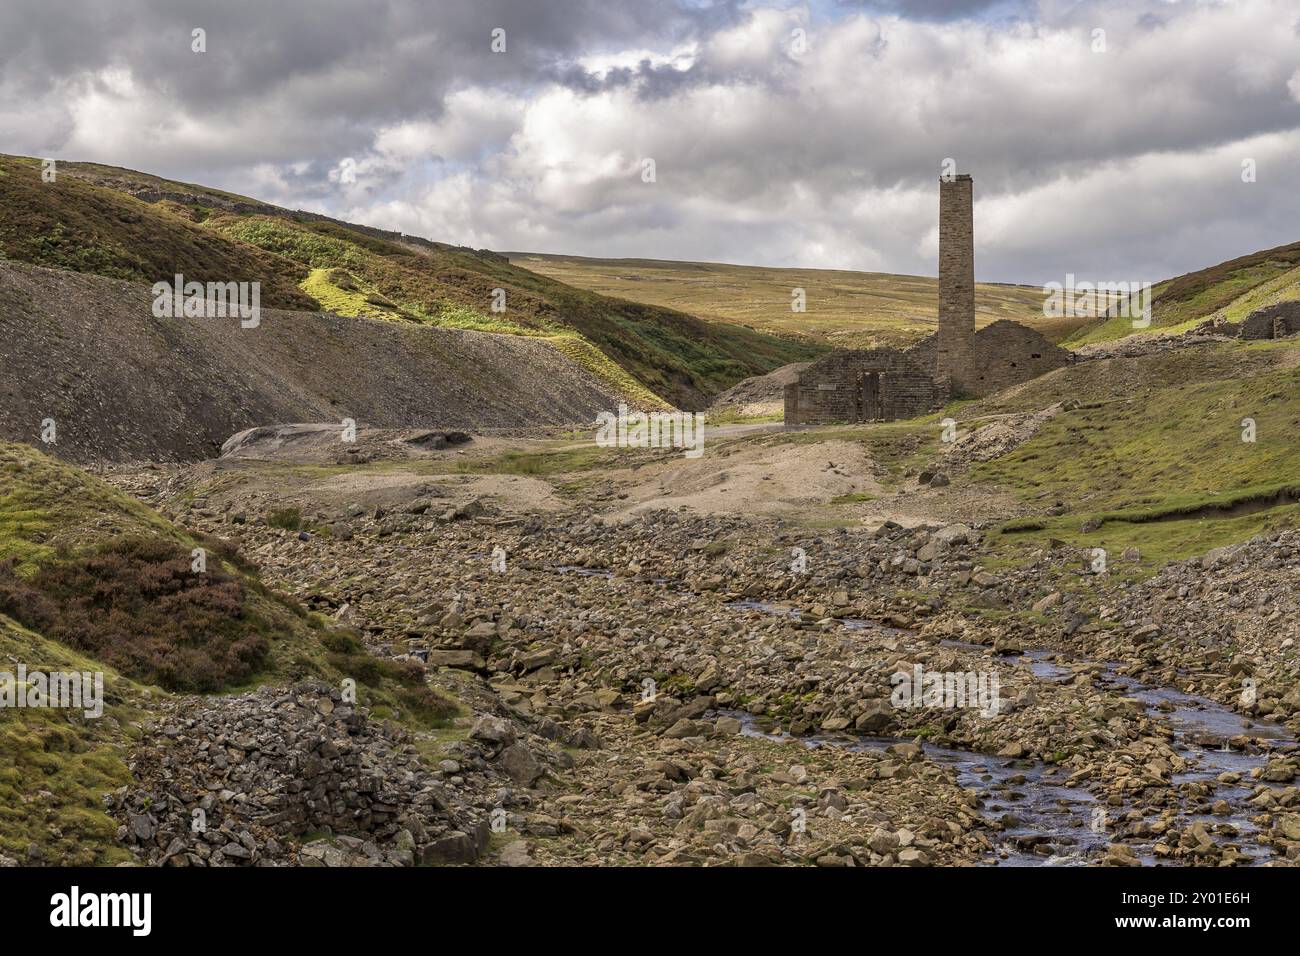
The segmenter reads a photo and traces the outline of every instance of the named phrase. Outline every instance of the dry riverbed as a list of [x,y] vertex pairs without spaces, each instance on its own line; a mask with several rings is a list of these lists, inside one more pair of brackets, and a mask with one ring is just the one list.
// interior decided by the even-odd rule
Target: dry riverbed
[[[475,497],[466,486],[438,492],[396,483],[382,506],[348,505],[334,493],[306,532],[269,526],[262,493],[248,489],[195,498],[184,477],[145,472],[115,479],[190,526],[231,539],[273,585],[361,637],[373,654],[422,665],[429,684],[459,701],[462,713],[442,732],[412,735],[424,762],[403,772],[410,794],[436,792],[431,831],[413,836],[382,807],[372,832],[280,835],[284,862],[891,865],[1064,863],[1241,865],[1300,861],[1296,583],[1300,535],[1284,533],[1167,568],[1141,586],[1105,575],[1079,582],[1083,556],[1065,548],[1037,552],[1016,568],[983,566],[983,529],[962,524],[813,531],[770,517],[664,511],[604,517]],[[956,675],[973,694],[966,702],[921,696],[921,674]],[[900,701],[897,674],[918,680],[918,694]],[[203,718],[213,705],[179,698],[175,706]]]

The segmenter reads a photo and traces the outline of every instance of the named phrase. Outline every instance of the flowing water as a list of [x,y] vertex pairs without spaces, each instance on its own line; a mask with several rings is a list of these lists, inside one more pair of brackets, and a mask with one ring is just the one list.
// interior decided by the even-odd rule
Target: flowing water
[[[1180,808],[1175,825],[1181,829],[1201,820],[1216,842],[1236,846],[1242,857],[1263,862],[1271,853],[1254,842],[1253,809],[1245,802],[1260,783],[1249,776],[1250,771],[1265,764],[1269,747],[1291,750],[1297,745],[1285,727],[1249,720],[1216,702],[1170,688],[1148,686],[1120,672],[1117,663],[1064,658],[1049,650],[1032,650],[1020,655],[1020,663],[1041,680],[1068,684],[1080,670],[1097,669],[1102,685],[1116,694],[1140,702],[1150,717],[1167,721],[1174,733],[1173,748],[1188,762],[1185,770],[1171,775],[1170,791]],[[1000,825],[995,850],[987,862],[999,865],[1076,865],[1095,860],[1116,837],[1108,822],[1122,817],[1131,808],[1102,806],[1086,788],[1065,786],[1066,770],[1037,761],[1004,758],[921,742],[925,755],[932,761],[951,767],[959,784],[980,794],[983,814]],[[904,738],[824,734],[795,738],[783,733],[764,731],[750,714],[735,711],[745,734],[814,747],[830,746],[853,750],[885,750]],[[728,604],[732,608],[798,618],[799,610],[752,600]],[[1126,839],[1144,864],[1155,864],[1154,837]],[[904,633],[870,621],[846,619],[839,622],[849,629]],[[988,647],[956,641],[940,641],[941,646],[986,654]],[[1261,740],[1263,747],[1231,748],[1227,741],[1244,736]],[[1189,785],[1208,783],[1215,787],[1207,797],[1188,793]],[[1224,799],[1231,809],[1227,815],[1209,813],[1211,803]],[[1216,783],[1219,774],[1238,773],[1241,784]]]

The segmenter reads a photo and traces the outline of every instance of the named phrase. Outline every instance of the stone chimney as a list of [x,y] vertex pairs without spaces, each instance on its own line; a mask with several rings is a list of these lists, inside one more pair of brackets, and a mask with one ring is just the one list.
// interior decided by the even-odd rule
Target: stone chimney
[[973,182],[971,176],[963,174],[950,181],[940,180],[939,241],[939,288],[938,331],[936,339],[936,379],[947,379],[954,392],[959,392],[972,373],[972,342],[975,326],[973,250]]

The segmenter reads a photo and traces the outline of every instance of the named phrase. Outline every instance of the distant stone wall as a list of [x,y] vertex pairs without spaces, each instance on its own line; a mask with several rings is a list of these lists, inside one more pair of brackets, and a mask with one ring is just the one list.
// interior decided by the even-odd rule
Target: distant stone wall
[[973,180],[968,174],[940,183],[939,250],[939,311],[937,332],[908,350],[886,349],[838,351],[815,362],[801,373],[798,380],[785,386],[785,423],[791,425],[904,419],[925,415],[955,396],[983,397],[1073,363],[1075,355],[1053,344],[1035,330],[1003,319],[975,332],[973,245]]
[[798,380],[785,387],[785,424],[817,424],[911,418],[931,412],[946,399],[946,390],[934,381],[929,367],[895,349],[836,351],[816,362],[802,372]]
[[1287,301],[1273,304],[1255,311],[1244,320],[1240,328],[1240,338],[1255,340],[1279,338],[1300,333],[1300,301]]
[[971,347],[971,362],[963,381],[962,392],[973,397],[983,397],[1024,382],[1070,364],[1075,360],[1073,354],[1053,344],[1035,330],[1008,320],[998,320],[975,333]]

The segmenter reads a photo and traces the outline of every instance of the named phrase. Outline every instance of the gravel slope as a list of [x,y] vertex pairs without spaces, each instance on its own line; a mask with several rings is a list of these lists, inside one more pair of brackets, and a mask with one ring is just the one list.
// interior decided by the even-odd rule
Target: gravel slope
[[58,443],[47,450],[76,462],[194,460],[215,456],[227,437],[251,426],[353,419],[362,426],[476,429],[590,422],[598,411],[616,407],[619,400],[589,374],[545,343],[526,338],[430,328],[311,313],[263,310],[259,328],[243,329],[237,319],[157,319],[152,316],[150,291],[144,285],[6,262],[0,268],[0,437],[39,445],[43,419],[55,419]]

